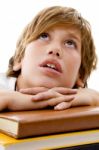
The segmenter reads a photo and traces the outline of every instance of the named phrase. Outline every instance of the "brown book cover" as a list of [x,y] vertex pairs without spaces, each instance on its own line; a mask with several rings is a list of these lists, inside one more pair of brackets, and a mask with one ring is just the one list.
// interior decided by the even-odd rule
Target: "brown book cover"
[[67,109],[68,110],[56,111],[51,109],[37,110],[29,111],[11,112],[4,112],[0,113],[0,131],[11,136],[16,138],[20,138],[32,136],[43,135],[57,133],[64,133],[72,131],[83,130],[94,129],[99,128],[99,107],[83,106],[85,107],[78,107]]

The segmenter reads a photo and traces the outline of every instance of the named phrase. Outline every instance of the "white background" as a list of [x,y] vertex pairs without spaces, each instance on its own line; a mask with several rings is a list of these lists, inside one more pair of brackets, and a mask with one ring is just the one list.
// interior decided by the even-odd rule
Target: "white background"
[[[76,8],[77,10],[81,12],[82,16],[87,19],[90,23],[92,27],[92,31],[96,47],[97,54],[99,55],[99,46],[98,42],[99,38],[98,39],[99,33],[99,16],[98,18],[99,11],[98,0],[0,0],[0,72],[2,72],[6,71],[8,63],[9,58],[12,56],[15,50],[15,48],[16,42],[21,32],[26,25],[38,12],[39,11],[45,7],[56,5],[68,6]],[[88,84],[89,82],[89,87],[94,89],[99,90],[99,83],[98,79],[99,73],[99,64],[98,62],[97,70],[91,74]]]

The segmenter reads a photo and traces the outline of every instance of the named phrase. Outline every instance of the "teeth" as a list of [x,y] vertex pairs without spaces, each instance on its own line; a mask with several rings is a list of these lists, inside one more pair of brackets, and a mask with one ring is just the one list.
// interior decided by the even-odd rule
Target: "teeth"
[[54,64],[47,64],[47,67],[49,67],[53,69],[55,69],[56,68]]

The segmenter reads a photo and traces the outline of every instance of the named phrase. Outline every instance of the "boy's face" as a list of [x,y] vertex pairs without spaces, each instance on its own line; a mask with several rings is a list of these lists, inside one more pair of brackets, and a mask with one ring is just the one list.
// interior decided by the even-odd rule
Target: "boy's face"
[[21,73],[19,77],[18,78],[17,83],[18,89],[23,88],[38,86],[41,86],[50,88],[59,86],[62,87],[67,87],[72,88],[75,84],[79,76],[79,70],[81,63],[81,37],[80,32],[76,29],[72,27],[68,28],[70,27],[57,26],[52,28],[46,32],[42,33],[35,41],[33,41],[27,45],[25,52],[25,54],[21,62],[20,63]]

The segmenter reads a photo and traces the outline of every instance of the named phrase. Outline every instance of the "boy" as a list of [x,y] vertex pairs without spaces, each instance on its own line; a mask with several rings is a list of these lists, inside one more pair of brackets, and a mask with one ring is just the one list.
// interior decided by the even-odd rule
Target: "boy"
[[73,106],[86,105],[98,105],[98,101],[99,93],[95,91],[86,88],[80,89],[78,87],[86,87],[87,83],[87,79],[90,75],[91,71],[96,68],[96,56],[94,44],[92,37],[89,23],[83,18],[81,16],[75,9],[66,7],[57,6],[53,7],[50,7],[41,11],[26,27],[19,40],[16,46],[16,50],[14,56],[10,59],[9,63],[9,67],[6,76],[1,75],[1,82],[4,82],[1,84],[0,97],[0,109],[1,111],[5,109],[14,110],[23,110],[40,109],[51,105],[55,109],[60,110],[68,108]]

